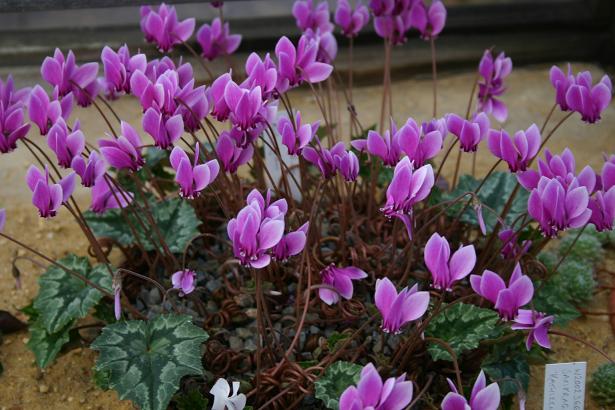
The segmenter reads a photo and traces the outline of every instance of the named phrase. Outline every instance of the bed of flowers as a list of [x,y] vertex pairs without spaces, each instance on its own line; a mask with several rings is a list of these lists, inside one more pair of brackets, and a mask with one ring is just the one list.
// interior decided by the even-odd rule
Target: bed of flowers
[[[41,64],[45,87],[16,90],[10,77],[0,83],[0,151],[29,150],[33,162],[24,178],[40,217],[51,219],[59,212],[71,213],[91,245],[81,253],[54,260],[28,245],[27,239],[0,234],[49,265],[39,279],[40,293],[23,311],[30,316],[30,348],[42,369],[70,347],[86,345],[99,352],[92,382],[143,409],[331,408],[400,410],[405,408],[494,409],[525,405],[531,364],[547,362],[552,337],[570,337],[605,356],[591,391],[603,405],[614,403],[615,371],[608,353],[562,329],[600,289],[599,275],[602,247],[612,245],[615,214],[615,156],[606,156],[602,169],[578,168],[572,151],[550,152],[546,145],[565,121],[582,121],[594,127],[612,98],[612,84],[607,76],[594,83],[591,74],[553,66],[544,84],[554,89],[554,104],[548,116],[522,130],[504,130],[500,125],[510,114],[502,98],[513,63],[509,57],[486,50],[478,66],[476,81],[468,87],[469,102],[456,113],[437,113],[436,44],[446,22],[446,8],[439,0],[371,0],[367,6],[340,0],[332,14],[327,3],[298,0],[292,10],[302,34],[296,41],[282,36],[271,55],[250,54],[243,70],[213,75],[208,61],[231,57],[242,37],[231,33],[220,2],[212,2],[221,15],[195,32],[200,51],[190,46],[196,20],[181,20],[171,6],[141,7],[141,29],[162,54],[154,60],[125,47],[101,50],[101,62],[77,63],[74,53],[58,50]],[[433,58],[433,118],[392,121],[391,49],[404,43],[407,35],[418,35],[430,44]],[[353,74],[334,70],[338,41],[350,50],[369,20],[383,40],[384,62],[380,122],[366,125],[352,103]],[[69,120],[74,103],[97,111],[109,130],[94,145],[87,142],[77,119]],[[287,92],[297,87],[308,89],[321,113],[320,122],[307,123]],[[132,96],[142,105],[142,134],[114,109],[112,100]],[[475,161],[478,148],[493,154],[493,167],[484,175],[458,175],[461,161]],[[77,189],[91,193],[90,209],[82,209],[73,196]],[[167,52],[190,52],[200,64],[194,67]],[[441,171],[446,161],[457,161],[453,178],[444,179]],[[202,68],[211,81],[199,86],[193,77]],[[1,210],[0,231],[12,218]]]

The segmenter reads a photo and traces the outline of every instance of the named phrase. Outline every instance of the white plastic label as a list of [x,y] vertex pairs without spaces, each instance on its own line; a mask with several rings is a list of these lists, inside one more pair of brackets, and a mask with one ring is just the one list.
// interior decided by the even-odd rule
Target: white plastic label
[[544,392],[543,410],[583,410],[584,406],[586,375],[586,362],[575,362],[569,363],[546,364]]

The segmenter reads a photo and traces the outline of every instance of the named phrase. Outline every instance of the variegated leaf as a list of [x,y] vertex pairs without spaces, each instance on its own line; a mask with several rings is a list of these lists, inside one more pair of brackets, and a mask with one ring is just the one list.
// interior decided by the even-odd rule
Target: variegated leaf
[[333,410],[339,409],[339,398],[346,388],[358,382],[362,366],[350,362],[338,361],[329,366],[326,371],[324,376],[315,382],[315,397],[323,401],[326,407]]

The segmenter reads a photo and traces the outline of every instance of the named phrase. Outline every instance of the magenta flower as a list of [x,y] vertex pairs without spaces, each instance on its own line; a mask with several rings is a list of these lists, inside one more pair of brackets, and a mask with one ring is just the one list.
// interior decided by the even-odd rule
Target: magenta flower
[[575,184],[585,186],[589,193],[593,192],[596,186],[596,177],[595,173],[591,167],[587,166],[576,176],[576,166],[574,156],[571,150],[567,148],[559,155],[553,155],[547,148],[545,151],[545,159],[538,158],[538,171],[534,170],[529,170],[518,174],[518,180],[522,186],[528,190],[536,188],[541,177],[545,177],[551,179],[556,179],[565,187]]
[[82,185],[85,187],[92,187],[96,182],[99,179],[106,173],[106,164],[96,151],[92,151],[89,155],[87,162],[82,156],[75,156],[71,163],[71,168],[80,176]]
[[442,150],[444,138],[447,136],[448,131],[445,119],[434,119],[428,122],[423,122],[420,128],[412,118],[408,118],[406,125],[414,129],[416,134],[420,136],[415,150],[411,152],[407,146],[404,150],[412,161],[415,167],[420,167],[424,165],[426,161],[435,157]]
[[227,22],[223,24],[220,18],[215,18],[210,25],[208,24],[203,24],[197,33],[196,37],[197,41],[201,47],[203,57],[211,61],[220,56],[229,55],[236,51],[240,44],[242,36],[237,34],[230,35],[230,30],[229,23]]
[[369,0],[369,7],[372,12],[374,16],[378,17],[382,16],[391,15],[394,11],[397,5],[395,0]]
[[437,0],[432,1],[429,7],[424,4],[423,0],[415,1],[410,11],[410,25],[420,31],[422,39],[428,40],[432,38],[436,38],[444,28],[447,16],[447,10],[441,1]]
[[530,310],[525,310],[521,309],[514,321],[515,323],[510,327],[514,330],[529,330],[529,331],[526,341],[526,347],[529,352],[534,342],[544,348],[551,349],[551,344],[548,335],[548,331],[553,323],[554,319],[554,316],[547,316],[543,313]]
[[430,238],[425,246],[424,255],[425,263],[432,275],[433,281],[433,286],[437,289],[452,290],[452,286],[455,282],[464,278],[471,272],[475,265],[476,261],[476,253],[473,245],[462,246],[450,256],[450,246],[447,239],[435,232]]
[[317,138],[318,149],[307,146],[302,151],[302,156],[309,162],[318,167],[323,177],[327,179],[335,176],[338,170],[347,181],[353,181],[357,178],[359,170],[359,164],[358,159],[354,153],[346,150],[343,142],[339,142],[329,149],[320,146],[320,142]]
[[6,221],[6,210],[2,208],[1,210],[0,208],[0,234],[4,229]]
[[410,15],[409,9],[397,15],[385,15],[374,17],[374,27],[377,34],[381,37],[388,40],[394,45],[401,45],[407,41],[406,33],[411,28]]
[[525,240],[520,244],[518,244],[518,239],[517,235],[514,230],[509,228],[501,230],[498,234],[499,239],[501,240],[503,244],[501,249],[501,253],[504,258],[509,259],[515,259],[524,254],[528,251],[532,243],[532,240]]
[[270,204],[270,195],[268,191],[266,201],[257,190],[253,190],[248,196],[246,206],[238,213],[237,217],[230,220],[227,226],[227,233],[233,244],[234,255],[243,265],[258,269],[268,266],[272,258],[268,252],[279,243],[283,236],[285,223],[284,218],[287,208],[286,200],[282,199]]
[[122,288],[121,283],[121,277],[118,275],[114,275],[112,283],[112,287],[114,294],[114,312],[115,318],[118,322],[121,318],[121,292]]
[[418,291],[418,284],[414,285],[411,289],[405,288],[398,293],[394,285],[386,276],[384,279],[377,279],[376,283],[375,298],[375,303],[383,318],[381,328],[386,333],[393,333],[397,334],[401,332],[401,328],[407,323],[421,318],[427,310],[429,303],[429,292],[423,291]]
[[401,376],[396,378],[392,377],[383,382],[378,372],[371,362],[362,369],[359,382],[356,387],[351,385],[340,395],[339,406],[339,410],[402,410],[408,406],[412,400],[413,394],[413,382],[405,380],[405,373]]
[[273,99],[276,97],[277,73],[277,68],[271,59],[269,53],[266,54],[264,59],[261,59],[258,54],[252,52],[246,61],[245,68],[247,77],[240,85],[241,88],[252,89],[258,86],[261,90],[263,100]]
[[603,167],[601,176],[599,180],[599,184],[600,188],[589,201],[588,207],[592,212],[590,222],[593,223],[598,231],[608,231],[612,230],[615,219],[615,163],[607,161]]
[[70,168],[74,157],[80,157],[85,147],[85,137],[83,133],[79,128],[79,122],[76,122],[72,131],[69,130],[63,118],[61,116],[54,125],[50,129],[47,136],[47,143],[49,147],[55,154],[59,165],[64,168]]
[[492,114],[494,118],[500,122],[504,122],[507,118],[508,112],[506,105],[496,97],[500,96],[505,92],[504,79],[512,72],[512,60],[502,52],[494,59],[490,50],[485,50],[482,58],[479,64],[479,73],[482,78],[479,82],[478,103],[478,111],[488,114]]
[[369,154],[377,156],[383,160],[385,166],[395,166],[398,164],[402,151],[409,155],[416,152],[419,144],[420,133],[416,123],[412,124],[411,119],[398,130],[394,121],[392,119],[390,125],[390,130],[385,131],[382,136],[375,131],[369,129],[367,139],[359,139],[352,141],[351,145],[356,149],[361,151],[366,150]]
[[447,379],[449,386],[452,391],[447,394],[441,404],[441,410],[498,410],[500,402],[500,390],[498,384],[494,382],[487,386],[484,372],[482,370],[476,380],[472,390],[469,405],[463,394],[458,392],[456,387],[450,379]]
[[147,59],[145,55],[140,53],[132,56],[126,44],[116,52],[106,45],[101,54],[101,59],[103,64],[104,76],[104,80],[106,95],[110,98],[115,98],[122,94],[131,92],[130,81],[133,73],[137,71],[145,72],[147,67]]
[[488,116],[484,112],[480,112],[470,120],[466,120],[455,114],[450,114],[446,116],[447,127],[450,132],[459,138],[461,149],[465,152],[476,152],[479,143],[486,138],[489,131],[490,123]]
[[607,107],[611,100],[612,96],[612,84],[609,77],[605,74],[597,84],[593,85],[591,73],[588,71],[578,73],[576,77],[572,75],[570,65],[568,65],[568,74],[566,75],[556,66],[551,67],[550,78],[552,84],[556,91],[556,102],[563,111],[574,111],[580,113],[583,121],[590,123],[594,123],[600,120],[602,112]]
[[156,10],[149,6],[143,6],[140,8],[141,22],[140,20],[141,29],[144,34],[147,41],[155,43],[161,52],[167,52],[171,50],[174,45],[180,44],[188,40],[194,31],[195,25],[195,18],[189,18],[180,22],[178,19],[175,8],[162,3]]
[[368,8],[358,1],[355,5],[355,9],[353,11],[348,1],[349,0],[338,0],[337,8],[334,17],[334,21],[340,28],[344,36],[351,38],[357,36],[362,29],[369,21],[370,16]]
[[143,129],[152,137],[156,146],[162,149],[167,149],[173,146],[176,141],[180,139],[184,131],[184,126],[182,116],[179,114],[166,118],[163,114],[157,111],[153,108],[149,108],[145,113],[142,120]]
[[[230,111],[230,119],[232,123],[238,130],[247,131],[255,129],[259,127],[264,117],[261,111],[264,105],[260,87],[258,86],[253,89],[248,89],[240,88],[236,83],[231,80],[226,85],[224,93],[224,99]],[[245,140],[240,144],[244,147],[253,141]]]
[[38,126],[41,135],[46,135],[51,127],[61,118],[67,120],[72,110],[73,100],[73,94],[69,93],[60,99],[58,99],[58,87],[54,88],[54,93],[53,100],[50,100],[49,96],[40,85],[36,85],[31,91],[28,102],[28,109],[30,120]]
[[32,164],[26,173],[26,181],[29,188],[33,194],[32,202],[34,206],[38,208],[40,216],[44,218],[54,217],[62,204],[68,201],[74,190],[75,184],[75,174],[71,173],[62,179],[57,183],[50,182],[48,167],[46,165],[44,173]]
[[278,131],[282,138],[282,143],[287,147],[289,155],[295,155],[300,154],[303,148],[306,147],[315,135],[319,127],[320,122],[318,120],[312,124],[301,124],[301,114],[297,111],[294,117],[294,125],[288,117],[283,117],[279,119],[277,126]]
[[333,30],[333,26],[330,22],[329,17],[329,7],[327,2],[323,1],[314,7],[313,0],[295,0],[292,10],[292,13],[296,20],[296,24],[299,29],[304,32],[309,29],[316,31],[329,32]]
[[356,181],[358,176],[360,167],[358,159],[353,152],[344,150],[340,155],[334,155],[335,166],[339,171],[342,176],[347,182],[351,182]]
[[571,228],[578,228],[586,224],[590,219],[592,212],[588,207],[589,199],[589,195],[586,187],[574,184],[566,188],[556,179],[550,179],[542,176],[537,186],[530,194],[528,201],[528,212],[540,225],[540,229],[545,237],[552,237],[556,236],[558,232]]
[[318,43],[310,40],[305,36],[301,36],[296,48],[290,40],[284,36],[276,44],[275,51],[278,61],[278,91],[283,92],[300,84],[305,81],[311,83],[317,83],[326,80],[334,68],[330,65],[316,60],[319,47]]
[[228,131],[223,131],[219,136],[216,147],[216,152],[224,170],[227,172],[233,173],[237,172],[238,167],[246,163],[252,159],[254,150],[253,146],[249,145],[244,148],[239,147],[234,139],[230,135]]
[[172,151],[169,158],[171,165],[176,172],[175,180],[180,186],[180,195],[186,198],[193,199],[212,182],[217,177],[219,170],[219,164],[215,159],[199,165],[199,144],[197,143],[195,149],[193,164],[186,153],[179,147],[175,147]]
[[295,231],[285,234],[277,245],[272,250],[272,257],[276,260],[284,262],[288,260],[292,256],[298,255],[304,248],[306,243],[309,226],[309,222],[307,222]]
[[512,320],[517,314],[520,308],[530,302],[533,296],[534,290],[533,284],[530,278],[522,273],[519,263],[517,263],[509,280],[507,288],[503,279],[496,273],[489,270],[485,270],[482,276],[474,275],[470,275],[470,282],[473,290],[484,298],[495,304],[495,308],[504,320]]
[[100,152],[109,165],[118,169],[128,169],[135,172],[139,170],[145,163],[141,153],[142,142],[137,132],[128,122],[121,121],[121,135],[116,139],[112,139],[106,140],[102,139],[98,141]]
[[92,187],[91,192],[91,204],[90,208],[92,212],[101,214],[110,209],[124,208],[131,203],[134,197],[134,193],[127,192],[119,189],[113,185],[103,177],[98,179]]
[[98,94],[99,90],[97,79],[98,67],[98,63],[94,62],[88,63],[78,66],[75,61],[75,57],[71,49],[65,58],[61,51],[56,48],[53,57],[46,57],[43,62],[41,69],[41,75],[48,83],[54,87],[58,87],[58,95],[62,97],[72,92],[76,99],[78,104],[85,107],[89,105]]
[[324,288],[319,288],[319,296],[322,301],[329,305],[335,304],[339,302],[340,296],[347,300],[351,300],[353,293],[353,285],[352,280],[359,280],[367,277],[367,273],[360,269],[352,266],[339,268],[332,264],[329,265],[319,272],[323,284],[333,287],[335,290]]
[[226,121],[231,113],[224,97],[227,84],[232,81],[231,73],[225,73],[217,78],[207,90],[207,96],[211,103],[212,107],[211,115],[218,121]]
[[188,269],[183,269],[185,270],[178,271],[173,274],[171,279],[172,279],[173,288],[180,289],[179,296],[182,297],[194,291],[196,282],[196,272]]
[[434,176],[432,167],[428,164],[414,170],[411,162],[408,157],[404,157],[395,168],[393,176],[386,193],[386,204],[379,210],[388,218],[395,217],[401,219],[406,227],[409,237],[412,238],[412,209],[415,204],[425,199],[429,194],[434,184]]
[[28,89],[15,90],[12,77],[9,75],[5,83],[0,78],[0,153],[7,153],[13,151],[17,146],[17,141],[25,137],[31,125],[24,122],[24,107],[27,96],[30,90]]
[[491,129],[487,140],[489,149],[493,155],[505,161],[508,165],[511,172],[525,171],[529,163],[537,154],[540,147],[541,139],[540,132],[537,125],[533,124],[525,131],[517,131],[512,139],[504,129],[498,131]]

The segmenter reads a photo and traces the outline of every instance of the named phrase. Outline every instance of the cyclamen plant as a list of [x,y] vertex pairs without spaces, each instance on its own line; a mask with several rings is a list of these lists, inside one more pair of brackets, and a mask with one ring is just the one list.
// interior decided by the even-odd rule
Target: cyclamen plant
[[[297,0],[291,10],[302,33],[296,42],[282,36],[271,54],[248,56],[244,74],[233,70],[215,77],[205,61],[235,53],[241,39],[223,18],[221,2],[215,2],[221,16],[197,30],[200,53],[189,44],[196,24],[193,18],[180,20],[173,6],[141,7],[141,27],[146,39],[163,52],[187,49],[205,69],[211,81],[197,85],[191,64],[165,55],[155,60],[127,49],[103,48],[100,61],[78,65],[74,53],[57,50],[41,64],[42,78],[54,88],[49,95],[42,86],[17,91],[11,78],[0,82],[0,152],[26,147],[35,158],[25,177],[35,207],[42,218],[53,218],[63,206],[72,215],[88,241],[97,265],[76,256],[55,261],[2,230],[13,225],[9,214],[0,208],[0,235],[51,264],[40,280],[59,284],[42,288],[32,307],[40,317],[34,324],[41,337],[29,342],[41,367],[49,365],[61,349],[49,350],[48,339],[69,341],[68,333],[91,308],[113,310],[115,319],[99,315],[105,326],[91,347],[100,352],[95,371],[107,381],[103,384],[144,409],[163,409],[194,389],[203,404],[208,393],[215,409],[314,407],[315,397],[331,408],[400,410],[421,403],[440,403],[442,409],[496,409],[516,395],[523,406],[528,377],[506,371],[502,350],[527,366],[527,355],[548,352],[552,335],[574,337],[557,328],[557,309],[536,310],[548,281],[570,251],[564,252],[553,271],[537,260],[537,253],[565,230],[593,225],[598,232],[612,230],[615,216],[615,156],[607,157],[600,176],[587,166],[579,174],[570,149],[557,156],[544,147],[562,124],[576,113],[589,125],[598,122],[611,99],[612,85],[607,75],[594,85],[590,73],[565,74],[555,66],[550,74],[556,103],[540,129],[532,123],[524,130],[505,131],[498,123],[510,116],[505,104],[506,77],[512,72],[512,58],[487,50],[481,60],[468,107],[437,117],[436,39],[445,32],[446,8],[442,2],[372,0],[366,5],[339,0],[332,23],[328,2]],[[338,48],[334,30],[348,38],[350,50],[371,17],[376,33],[384,39],[384,68],[380,122],[371,129],[363,127],[352,100],[352,68],[346,82],[332,72]],[[404,43],[412,28],[430,43],[433,60],[433,118],[392,120],[391,49]],[[74,104],[95,106],[110,132],[91,145],[71,113]],[[457,180],[461,161],[487,148],[496,163],[480,182],[469,175]],[[132,95],[141,106],[143,136],[115,110],[112,100]],[[293,104],[293,88],[311,90],[322,116],[309,124]],[[347,130],[333,109],[336,92],[344,98],[350,115]],[[447,181],[441,171],[454,149],[458,154],[454,177]],[[90,210],[82,210],[75,199],[75,190],[91,193]],[[118,248],[125,258],[117,267],[110,263],[110,248]],[[344,373],[331,385],[326,383],[328,369]],[[546,132],[558,106],[566,115]],[[497,192],[506,202],[493,203],[483,192]],[[32,124],[38,128],[42,138],[26,136]],[[598,347],[575,337],[610,360]],[[508,171],[495,171],[505,161]]]

